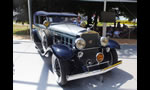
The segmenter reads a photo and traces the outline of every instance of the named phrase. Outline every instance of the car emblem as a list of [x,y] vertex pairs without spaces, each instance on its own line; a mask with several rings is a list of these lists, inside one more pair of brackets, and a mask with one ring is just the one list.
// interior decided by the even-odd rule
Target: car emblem
[[87,41],[90,43],[88,44],[92,44],[92,40]]

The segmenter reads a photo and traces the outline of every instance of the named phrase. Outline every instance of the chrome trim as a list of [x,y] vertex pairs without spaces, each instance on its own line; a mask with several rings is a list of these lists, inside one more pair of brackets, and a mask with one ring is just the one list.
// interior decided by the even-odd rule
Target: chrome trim
[[110,47],[107,47],[106,50],[107,54],[110,50]]
[[78,56],[79,60],[82,56],[83,58],[84,53],[81,51],[79,51],[78,54],[77,58]]
[[92,48],[86,48],[81,50],[86,50],[97,49],[101,47],[94,47]]
[[92,65],[86,66],[87,68],[100,65],[102,64],[109,63],[109,61],[105,61],[107,62],[103,62]]
[[122,62],[122,61],[119,62],[106,68],[98,70],[87,72],[73,75],[70,75],[66,76],[67,81],[69,81],[77,79],[84,78],[96,75],[102,74],[107,72],[119,66]]

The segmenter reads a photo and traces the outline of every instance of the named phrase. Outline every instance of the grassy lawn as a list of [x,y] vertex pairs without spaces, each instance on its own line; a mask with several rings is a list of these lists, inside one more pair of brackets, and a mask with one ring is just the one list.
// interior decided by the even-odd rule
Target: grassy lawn
[[29,35],[30,30],[29,32],[29,26],[27,25],[17,24],[13,24],[13,34],[16,35]]

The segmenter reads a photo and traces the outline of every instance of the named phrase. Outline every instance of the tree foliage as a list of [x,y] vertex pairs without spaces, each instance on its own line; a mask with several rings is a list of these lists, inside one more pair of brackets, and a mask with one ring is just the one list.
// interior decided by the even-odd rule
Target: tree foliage
[[[98,16],[100,15],[101,11],[103,11],[103,7],[104,3],[102,2],[84,2],[72,0],[32,0],[32,16],[33,14],[33,13],[37,11],[42,10],[50,12],[72,12],[77,14],[79,12],[90,17],[95,13],[97,17]],[[131,20],[137,17],[137,10],[136,10],[137,8],[136,3],[107,3],[107,11],[113,11],[112,8],[114,7],[118,7],[119,9],[119,11],[117,11],[113,10],[116,12],[116,15],[122,15],[127,17]],[[27,1],[29,0],[13,0],[13,9],[17,11],[17,9],[19,13],[20,11],[20,17],[21,21],[28,21],[28,10]],[[88,22],[89,24],[91,21],[89,17]]]

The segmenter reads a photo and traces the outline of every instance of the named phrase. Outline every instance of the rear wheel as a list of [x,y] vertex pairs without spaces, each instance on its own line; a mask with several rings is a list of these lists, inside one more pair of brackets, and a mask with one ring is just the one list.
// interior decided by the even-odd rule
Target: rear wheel
[[66,84],[67,83],[66,76],[66,69],[65,71],[66,66],[67,66],[65,62],[64,62],[58,58],[53,54],[52,57],[52,70],[58,84],[62,86]]

